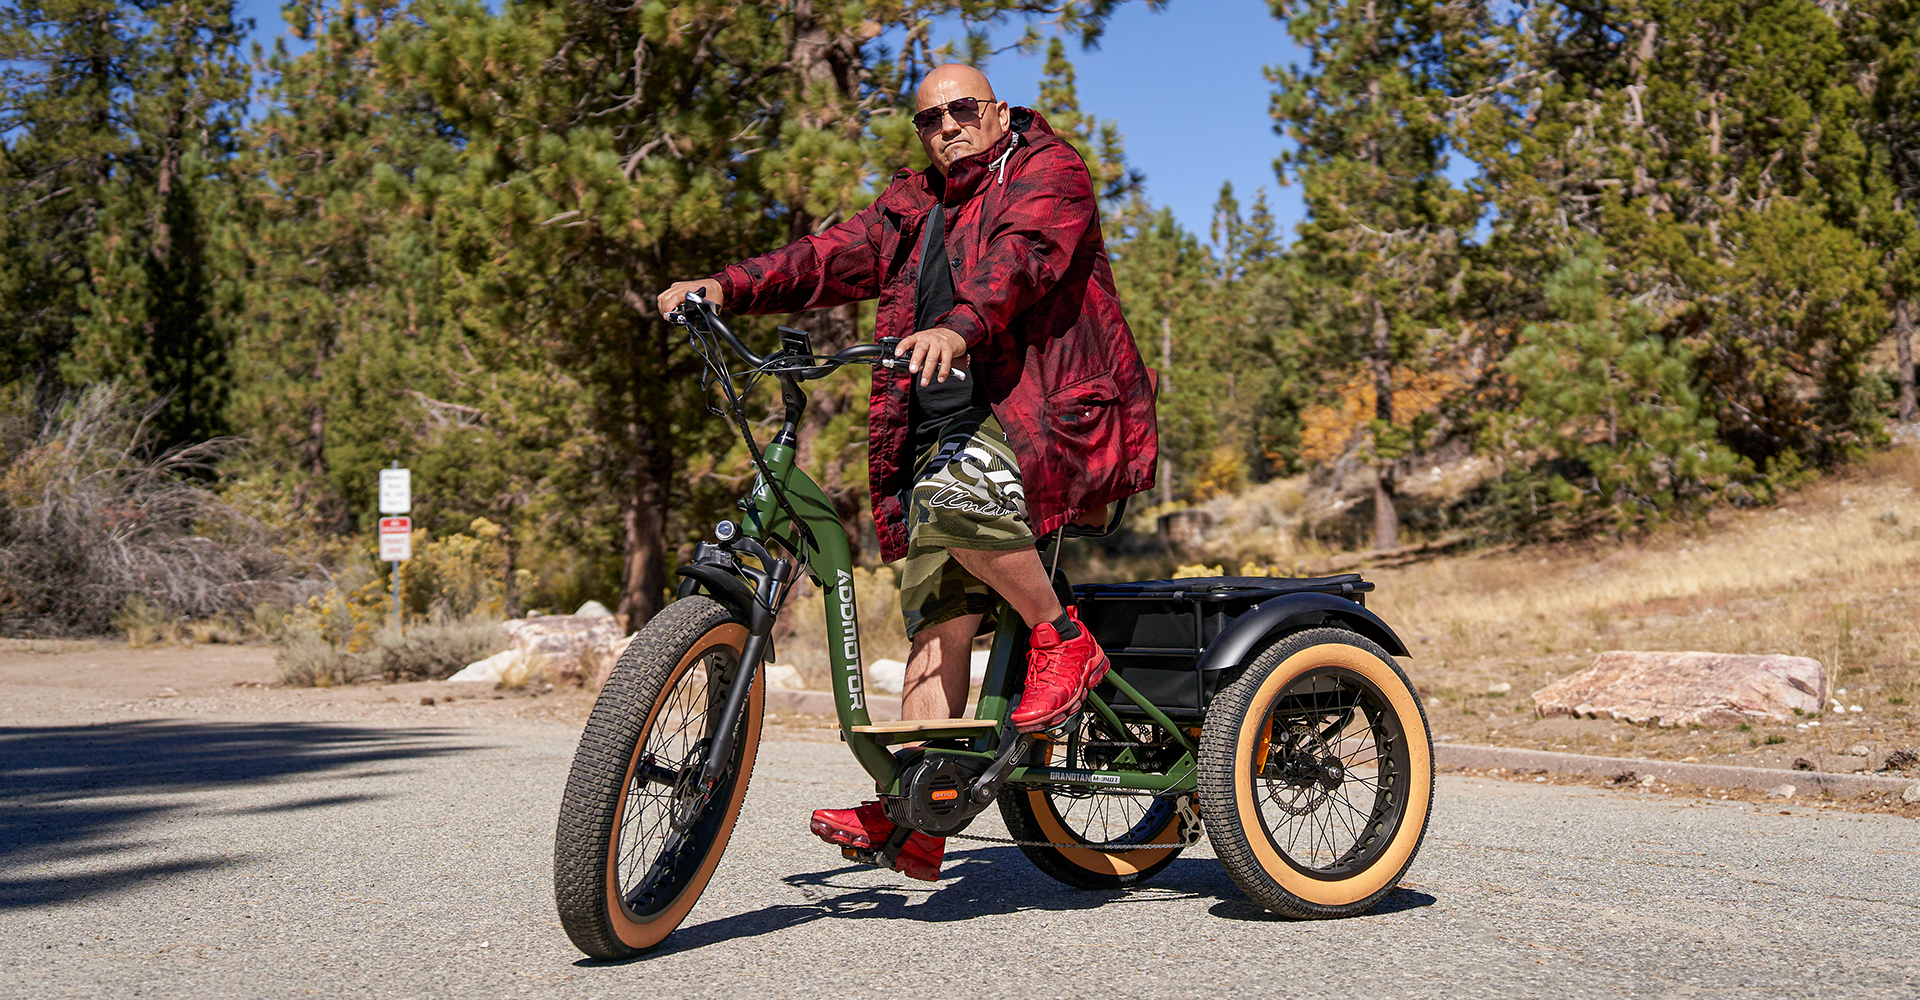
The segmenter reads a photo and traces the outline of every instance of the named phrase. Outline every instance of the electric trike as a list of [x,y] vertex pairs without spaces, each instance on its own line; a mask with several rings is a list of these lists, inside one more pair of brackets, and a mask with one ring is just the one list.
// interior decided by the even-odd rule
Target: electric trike
[[[905,366],[886,342],[816,356],[805,333],[781,326],[781,349],[765,357],[749,350],[709,303],[694,295],[669,318],[687,329],[726,416],[739,426],[757,474],[736,520],[722,521],[678,571],[677,597],[632,638],[597,698],[567,778],[556,835],[555,886],[559,916],[574,945],[592,958],[624,958],[655,949],[685,919],[716,870],[742,807],[760,741],[772,627],[801,574],[823,594],[832,687],[841,736],[897,826],[890,841],[846,855],[888,868],[912,831],[960,838],[982,812],[996,805],[1011,837],[978,839],[1013,843],[1041,872],[1074,887],[1112,890],[1140,884],[1205,836],[1231,879],[1249,898],[1273,912],[1299,918],[1342,917],[1366,911],[1397,885],[1415,857],[1428,821],[1433,787],[1432,744],[1421,701],[1395,657],[1408,655],[1403,642],[1364,602],[1373,585],[1356,574],[1311,578],[1213,577],[1068,586],[1057,570],[1058,545],[1083,529],[1065,529],[1042,541],[1055,547],[1054,584],[1106,650],[1113,667],[1078,712],[1050,730],[1022,734],[1008,721],[1025,681],[1026,628],[1003,603],[971,717],[875,723],[869,715],[848,538],[833,504],[794,459],[807,401],[802,385],[849,365]],[[761,448],[745,406],[755,382],[769,375],[779,383],[784,413],[779,431]]]

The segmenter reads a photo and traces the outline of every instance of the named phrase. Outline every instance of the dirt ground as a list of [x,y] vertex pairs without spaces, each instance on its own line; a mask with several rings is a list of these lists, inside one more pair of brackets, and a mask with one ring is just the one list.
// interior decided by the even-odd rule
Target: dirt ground
[[[92,642],[0,639],[0,726],[76,725],[139,719],[201,717],[280,721],[378,721],[457,726],[504,720],[583,726],[592,709],[593,695],[579,688],[495,690],[492,685],[444,682],[370,683],[328,689],[282,686],[273,647],[264,645],[207,645],[131,648],[116,640]],[[769,712],[767,739],[832,739],[820,718]]]

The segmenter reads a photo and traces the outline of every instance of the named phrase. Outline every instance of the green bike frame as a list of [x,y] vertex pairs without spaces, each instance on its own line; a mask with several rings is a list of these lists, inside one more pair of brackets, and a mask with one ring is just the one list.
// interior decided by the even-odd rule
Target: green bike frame
[[[776,480],[788,503],[784,507],[763,476],[758,478],[743,508],[743,533],[763,542],[771,541],[800,556],[809,575],[823,593],[833,689],[840,733],[861,765],[887,794],[899,793],[895,759],[887,745],[925,739],[965,741],[965,747],[929,747],[927,752],[991,758],[1003,734],[1010,739],[1006,719],[1012,708],[1016,675],[1014,660],[1020,619],[1003,602],[975,718],[996,722],[995,729],[976,726],[885,734],[858,731],[872,724],[866,702],[850,547],[839,516],[821,488],[795,464],[795,453],[784,431],[764,451],[764,469]],[[1116,757],[1121,769],[1087,770],[1046,766],[1015,766],[1006,779],[1011,782],[1078,785],[1104,789],[1122,789],[1161,794],[1195,789],[1195,735],[1177,724],[1113,671],[1107,680],[1185,751],[1165,772],[1124,769],[1133,760],[1130,749]],[[1087,704],[1118,732],[1127,732],[1123,722],[1098,695],[1090,692]],[[799,538],[789,525],[788,508],[807,528]]]

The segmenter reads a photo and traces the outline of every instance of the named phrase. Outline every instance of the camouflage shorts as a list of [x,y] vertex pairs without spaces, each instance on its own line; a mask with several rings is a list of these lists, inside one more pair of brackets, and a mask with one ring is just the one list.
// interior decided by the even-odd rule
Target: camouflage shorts
[[909,638],[925,629],[967,614],[991,615],[998,599],[990,589],[952,559],[949,548],[995,551],[1032,547],[1036,542],[1029,527],[1018,467],[998,423],[990,418],[975,428],[957,430],[923,453],[916,464],[913,489],[906,505],[909,541],[901,584],[901,605]]

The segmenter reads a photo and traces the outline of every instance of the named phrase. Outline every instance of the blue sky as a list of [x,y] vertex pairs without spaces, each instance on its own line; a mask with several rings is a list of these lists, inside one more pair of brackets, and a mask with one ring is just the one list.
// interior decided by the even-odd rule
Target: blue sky
[[[1284,142],[1273,130],[1268,108],[1270,90],[1262,67],[1307,60],[1281,23],[1270,17],[1265,0],[1174,0],[1159,14],[1140,4],[1124,4],[1110,21],[1097,50],[1083,50],[1069,42],[1068,55],[1075,65],[1082,110],[1115,122],[1125,137],[1128,161],[1146,174],[1146,194],[1154,204],[1170,208],[1183,225],[1206,241],[1222,181],[1231,181],[1244,211],[1263,187],[1286,238],[1303,215],[1298,187],[1280,188],[1272,163]],[[1024,104],[1036,98],[1045,49],[1028,57],[1012,51],[995,57],[986,69],[1001,99]],[[1014,25],[999,33],[1011,42],[1021,31]]]
[[[1285,237],[1303,214],[1297,188],[1280,188],[1272,164],[1283,142],[1272,130],[1263,66],[1305,61],[1281,22],[1273,20],[1263,0],[1174,0],[1159,14],[1138,3],[1124,4],[1111,19],[1097,49],[1083,50],[1069,42],[1082,109],[1117,124],[1124,135],[1129,162],[1146,174],[1147,195],[1154,204],[1171,208],[1183,225],[1206,241],[1222,181],[1231,181],[1244,210],[1264,187]],[[1044,49],[1030,56],[1006,51],[985,67],[1000,97],[1019,104],[1034,100],[1044,61]],[[284,31],[277,0],[240,0],[241,15],[256,20],[256,39],[264,46]],[[1021,24],[1010,22],[996,35],[1010,42],[1020,37]]]

